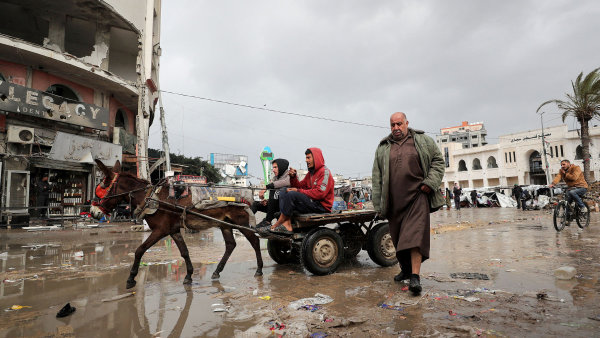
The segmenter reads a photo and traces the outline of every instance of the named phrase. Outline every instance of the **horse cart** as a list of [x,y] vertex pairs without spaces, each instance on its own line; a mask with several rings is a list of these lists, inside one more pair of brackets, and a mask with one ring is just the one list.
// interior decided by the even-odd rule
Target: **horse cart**
[[385,267],[397,264],[396,252],[389,233],[388,222],[375,222],[376,211],[370,210],[361,210],[359,211],[346,211],[339,213],[315,214],[299,214],[292,217],[293,234],[261,233],[261,237],[267,239],[267,251],[271,258],[279,264],[299,263],[310,272],[316,275],[324,275],[334,273],[344,259],[351,259],[357,256],[361,250],[366,250],[372,261],[381,266]]

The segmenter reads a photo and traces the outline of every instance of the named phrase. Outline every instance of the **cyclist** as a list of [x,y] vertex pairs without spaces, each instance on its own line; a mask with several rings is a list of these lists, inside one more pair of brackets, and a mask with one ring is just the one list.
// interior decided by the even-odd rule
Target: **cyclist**
[[549,187],[552,188],[563,179],[570,189],[567,192],[567,200],[570,204],[572,200],[575,200],[579,207],[582,213],[586,213],[587,209],[581,198],[587,193],[588,185],[585,179],[583,173],[580,167],[574,164],[571,164],[570,161],[565,159],[561,161],[561,168]]

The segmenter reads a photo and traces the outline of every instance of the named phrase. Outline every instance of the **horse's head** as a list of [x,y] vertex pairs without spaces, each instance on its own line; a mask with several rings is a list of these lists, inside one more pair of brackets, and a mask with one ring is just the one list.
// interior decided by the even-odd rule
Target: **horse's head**
[[95,189],[95,194],[99,201],[93,203],[93,205],[97,206],[103,213],[108,214],[123,200],[128,196],[121,194],[121,190],[119,177],[121,176],[121,166],[119,161],[117,160],[111,171],[100,160],[96,159],[95,161],[104,175],[104,177],[100,184],[97,185]]

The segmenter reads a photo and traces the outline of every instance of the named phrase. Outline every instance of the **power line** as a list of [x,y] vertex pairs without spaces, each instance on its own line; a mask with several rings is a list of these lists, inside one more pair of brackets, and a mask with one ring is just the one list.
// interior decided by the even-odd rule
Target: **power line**
[[357,125],[378,128],[387,129],[390,127],[387,127],[358,122],[348,121],[316,116],[312,115],[291,112],[280,110],[261,107],[238,103],[215,99],[209,98],[193,95],[161,90],[162,92],[170,94],[175,95],[213,102],[236,106],[247,108],[260,110],[301,117],[309,118],[341,123]]

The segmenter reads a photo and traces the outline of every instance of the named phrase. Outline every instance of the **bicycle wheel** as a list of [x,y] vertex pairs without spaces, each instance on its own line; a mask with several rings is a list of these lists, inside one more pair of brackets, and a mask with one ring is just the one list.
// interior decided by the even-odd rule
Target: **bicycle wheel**
[[554,226],[557,232],[559,232],[563,230],[566,224],[567,220],[566,207],[565,203],[561,201],[556,206],[554,212],[553,218]]
[[587,209],[587,212],[583,213],[581,211],[577,211],[577,215],[576,220],[578,226],[583,229],[584,228],[588,226],[589,226],[590,220],[590,213],[589,206],[585,201],[584,203]]

